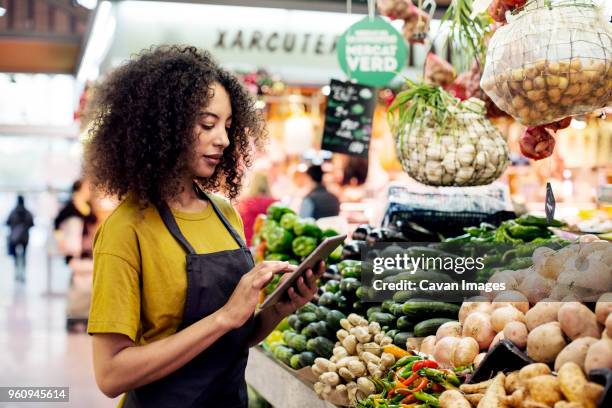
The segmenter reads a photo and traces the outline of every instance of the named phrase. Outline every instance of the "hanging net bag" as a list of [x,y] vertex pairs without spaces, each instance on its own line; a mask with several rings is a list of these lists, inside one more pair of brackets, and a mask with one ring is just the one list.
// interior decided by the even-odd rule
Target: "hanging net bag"
[[409,88],[398,95],[389,109],[388,118],[394,134],[397,154],[403,168],[411,177],[424,184],[436,186],[472,186],[489,184],[501,176],[507,165],[509,153],[506,141],[499,131],[485,116],[485,103],[477,98],[470,98],[462,102],[437,86],[409,83]]
[[569,116],[590,112],[606,106],[612,103],[612,33],[611,24],[607,23],[600,9],[590,0],[533,0],[508,17],[508,24],[496,30],[489,44],[481,86],[497,106],[525,125],[534,126],[551,123]]

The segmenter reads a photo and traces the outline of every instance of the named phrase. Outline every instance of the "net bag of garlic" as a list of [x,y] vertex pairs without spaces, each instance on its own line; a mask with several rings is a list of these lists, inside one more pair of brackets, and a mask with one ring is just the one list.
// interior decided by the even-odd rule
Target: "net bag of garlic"
[[399,94],[389,109],[389,119],[395,138],[397,154],[404,170],[412,177],[423,184],[437,186],[472,186],[489,184],[501,176],[508,163],[509,152],[505,139],[497,129],[485,116],[485,103],[477,98],[471,98],[461,102],[439,87],[425,84],[413,85],[409,89]]
[[489,44],[481,86],[497,106],[525,125],[534,126],[550,123],[570,116],[594,111],[612,102],[612,26],[606,22],[600,9],[590,0],[532,0],[512,15],[508,14],[508,24],[496,30]]

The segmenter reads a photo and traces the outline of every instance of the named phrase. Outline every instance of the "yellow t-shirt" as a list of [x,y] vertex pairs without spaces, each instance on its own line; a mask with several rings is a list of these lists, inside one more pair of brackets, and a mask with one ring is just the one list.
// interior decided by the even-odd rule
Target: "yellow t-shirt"
[[[168,336],[175,333],[182,319],[187,285],[186,264],[186,252],[169,232],[155,208],[151,207],[142,210],[134,199],[126,198],[103,224],[96,235],[94,245],[94,265],[92,298],[87,333],[116,333],[126,335],[137,344],[143,345]],[[172,210],[179,228],[197,253],[209,253],[239,248],[237,244],[209,204],[205,211],[198,213],[186,213]],[[228,201],[216,195],[208,194],[228,220],[244,239],[244,233],[241,218]]]

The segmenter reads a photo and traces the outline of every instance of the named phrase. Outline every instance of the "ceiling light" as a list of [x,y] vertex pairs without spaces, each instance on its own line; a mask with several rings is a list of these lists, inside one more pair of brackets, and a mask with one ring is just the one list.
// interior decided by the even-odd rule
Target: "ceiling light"
[[6,12],[6,9],[4,7],[0,6],[0,17],[4,16]]

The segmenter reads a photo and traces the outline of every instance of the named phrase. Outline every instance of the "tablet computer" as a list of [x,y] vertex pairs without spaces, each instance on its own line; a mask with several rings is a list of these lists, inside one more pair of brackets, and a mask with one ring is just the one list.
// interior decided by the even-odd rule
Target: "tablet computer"
[[339,235],[324,239],[312,253],[298,266],[296,270],[273,291],[264,301],[259,308],[264,309],[278,303],[295,281],[307,271],[315,266],[321,261],[326,259],[339,245],[343,243],[347,236],[345,235]]

